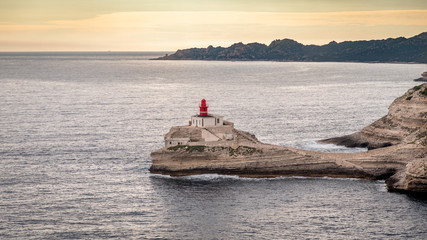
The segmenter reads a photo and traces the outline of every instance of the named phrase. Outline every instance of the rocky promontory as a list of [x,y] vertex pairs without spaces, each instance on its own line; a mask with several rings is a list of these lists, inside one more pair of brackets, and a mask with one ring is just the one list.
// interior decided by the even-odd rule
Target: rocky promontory
[[[427,104],[426,100],[427,96],[426,84],[416,86],[409,90],[402,96],[394,100],[394,102],[390,105],[388,114],[371,124],[365,127],[361,131],[348,135],[329,139],[321,140],[321,142],[347,146],[348,147],[366,147],[371,150],[372,149],[381,148],[395,145],[413,143],[418,142],[425,138],[420,138],[427,129]],[[426,146],[427,142],[420,142]]]
[[414,81],[423,82],[427,82],[427,71],[422,73],[420,78],[414,79]]
[[338,43],[334,41],[324,45],[305,45],[291,39],[274,40],[268,45],[260,43],[254,43],[244,44],[240,42],[227,47],[216,47],[210,46],[206,48],[192,48],[179,50],[172,54],[161,57],[153,60],[210,60],[233,61],[288,61],[311,62],[402,62],[427,63],[427,31],[418,35],[408,38],[401,37],[378,40],[360,41],[346,41]]
[[[367,152],[357,153],[327,153],[303,150],[267,144],[260,142],[251,134],[236,129],[224,120],[224,127],[216,128],[198,128],[190,126],[173,127],[166,136],[175,136],[184,137],[189,135],[187,144],[172,146],[166,146],[156,151],[151,154],[152,165],[149,172],[176,176],[211,173],[234,175],[249,177],[304,176],[321,177],[319,176],[376,179],[385,179],[389,190],[427,193],[427,83],[409,90],[391,104],[387,115],[356,133],[341,137],[323,140],[322,142],[340,144],[352,147],[361,146],[370,148]],[[218,137],[218,141],[210,142],[200,142],[199,136]],[[222,133],[227,133],[227,138],[220,138]]]

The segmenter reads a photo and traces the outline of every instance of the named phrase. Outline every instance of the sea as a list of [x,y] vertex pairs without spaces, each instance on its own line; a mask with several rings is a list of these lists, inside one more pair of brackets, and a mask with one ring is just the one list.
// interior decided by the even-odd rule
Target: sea
[[236,128],[255,134],[261,142],[325,152],[359,152],[368,150],[361,148],[355,149],[317,143],[321,139],[353,133],[387,114],[388,106],[411,87],[421,84],[412,81],[426,70],[427,64],[274,62],[254,61],[157,61],[149,59],[165,55],[163,52],[22,52],[18,53],[0,53],[0,239],[421,239],[427,239],[427,199],[417,196],[387,191],[384,181],[371,181],[358,179],[287,177],[254,179],[212,174],[181,177],[173,177],[149,173],[150,153],[164,146],[164,136],[172,126],[187,125],[192,115],[197,114],[201,98],[206,98],[210,113],[223,115],[224,119],[234,122]]

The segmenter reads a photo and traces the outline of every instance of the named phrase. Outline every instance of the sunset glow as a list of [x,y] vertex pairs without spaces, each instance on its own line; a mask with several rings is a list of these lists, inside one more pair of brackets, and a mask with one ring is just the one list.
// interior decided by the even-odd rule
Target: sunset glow
[[[56,6],[56,11],[46,7],[28,9],[25,5],[26,1],[16,1],[23,4],[14,4],[1,3],[3,13],[0,22],[0,51],[142,51],[173,50],[192,47],[227,46],[236,42],[258,42],[268,44],[275,39],[290,38],[305,44],[325,44],[331,41],[381,39],[391,37],[411,37],[427,30],[427,4],[422,5],[422,1],[411,1],[416,9],[407,9],[404,5],[405,1],[389,1],[391,2],[403,2],[393,8],[373,5],[377,9],[368,9],[337,7],[330,7],[331,11],[324,11],[323,6],[314,11],[312,6],[304,10],[301,4],[292,8],[287,5],[275,11],[264,6],[259,8],[263,11],[255,11],[255,1],[250,1],[253,5],[238,8],[240,1],[222,1],[209,12],[202,7],[208,5],[189,5],[165,4],[169,1],[162,1],[154,6],[145,1],[123,1],[123,5],[118,5],[120,1],[91,1],[110,6],[107,10],[98,6],[100,11],[86,9],[97,9],[97,6],[89,6],[77,1],[73,8]],[[331,1],[302,1],[309,5],[324,3],[332,4]],[[349,4],[355,1],[341,1]],[[270,1],[274,6],[278,1]],[[62,17],[58,12],[64,11]],[[135,11],[130,11],[134,5]],[[190,3],[195,1],[181,1]]]

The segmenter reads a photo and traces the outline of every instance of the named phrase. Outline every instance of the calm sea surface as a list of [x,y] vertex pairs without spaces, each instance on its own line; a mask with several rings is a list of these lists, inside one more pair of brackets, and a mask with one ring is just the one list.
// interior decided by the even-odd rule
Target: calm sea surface
[[163,146],[163,136],[173,125],[186,125],[191,116],[197,112],[200,100],[205,97],[210,105],[209,112],[218,114],[235,123],[236,128],[254,133],[263,142],[321,151],[344,152],[366,151],[363,149],[350,149],[315,143],[319,139],[352,133],[386,114],[388,107],[394,99],[416,84],[413,80],[426,70],[426,65],[414,64],[316,63],[181,61],[153,61],[147,60],[163,53],[0,53],[0,239],[102,239],[107,238],[142,239],[427,239],[427,201],[403,194],[387,192],[383,181],[371,181],[352,179],[302,178],[249,179],[230,176],[205,175],[176,178],[150,174],[150,152]]

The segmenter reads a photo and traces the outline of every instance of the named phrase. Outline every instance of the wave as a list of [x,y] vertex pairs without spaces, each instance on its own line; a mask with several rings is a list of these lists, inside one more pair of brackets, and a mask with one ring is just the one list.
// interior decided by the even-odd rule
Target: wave
[[308,139],[310,140],[306,140],[291,144],[293,148],[294,147],[301,149],[315,151],[322,152],[326,152],[347,153],[354,153],[365,152],[369,150],[366,148],[354,147],[356,148],[351,148],[343,146],[339,146],[334,144],[321,143],[317,142],[319,140],[317,139]]
[[242,181],[270,181],[279,180],[302,179],[328,179],[332,180],[353,181],[358,181],[364,179],[354,178],[346,178],[324,177],[320,177],[298,176],[284,176],[270,177],[260,178],[242,177],[235,175],[231,175],[209,174],[203,174],[184,176],[172,176],[168,175],[154,174],[150,173],[150,178],[163,179],[174,179],[178,180],[199,181],[212,181],[210,182],[227,180]]

